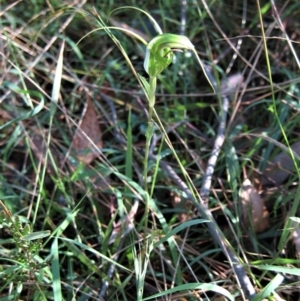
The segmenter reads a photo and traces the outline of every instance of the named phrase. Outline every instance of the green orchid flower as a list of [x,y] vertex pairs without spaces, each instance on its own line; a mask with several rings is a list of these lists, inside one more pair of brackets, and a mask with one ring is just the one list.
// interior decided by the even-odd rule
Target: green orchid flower
[[180,49],[194,50],[194,46],[187,37],[179,35],[173,34],[159,34],[150,41],[147,46],[145,59],[144,62],[144,70],[148,73],[150,77],[156,77],[165,69],[169,66],[173,59],[173,50],[182,50]]

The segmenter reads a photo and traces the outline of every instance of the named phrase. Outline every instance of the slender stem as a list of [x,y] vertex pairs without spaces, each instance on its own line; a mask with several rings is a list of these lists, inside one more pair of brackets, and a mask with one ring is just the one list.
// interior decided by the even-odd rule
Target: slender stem
[[201,188],[200,190],[200,194],[203,201],[206,206],[208,205],[209,191],[210,193],[212,178],[217,161],[219,155],[225,139],[225,133],[226,121],[229,104],[229,100],[227,96],[223,95],[222,98],[222,108],[221,117],[217,134],[211,154],[208,161],[207,168],[204,175]]
[[156,77],[150,77],[149,82],[150,86],[149,99],[149,106],[148,125],[146,135],[145,155],[144,160],[144,183],[145,191],[147,191],[147,178],[148,162],[150,145],[153,134],[154,127],[152,122],[153,110],[155,102],[156,81]]
[[149,80],[149,94],[148,96],[149,104],[148,125],[146,133],[145,158],[144,156],[144,188],[146,193],[146,197],[145,220],[145,228],[146,230],[147,223],[147,219],[149,204],[149,196],[147,179],[148,169],[148,163],[150,146],[153,135],[154,130],[154,126],[152,122],[153,110],[155,103],[155,98],[156,86],[157,78],[155,77],[150,77]]
[[155,103],[155,95],[156,89],[157,77],[150,77],[149,80],[150,89],[149,98],[149,107],[152,108],[154,107]]

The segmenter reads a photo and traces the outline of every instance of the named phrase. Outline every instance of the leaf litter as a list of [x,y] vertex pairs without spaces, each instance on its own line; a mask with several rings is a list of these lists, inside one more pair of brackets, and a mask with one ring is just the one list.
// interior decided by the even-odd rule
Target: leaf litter
[[72,149],[78,159],[86,164],[90,164],[93,160],[99,156],[99,149],[103,148],[102,137],[102,133],[98,122],[97,115],[92,101],[89,96],[86,105],[83,111],[81,121],[77,130],[73,138],[72,145]]
[[244,181],[239,193],[241,202],[242,210],[242,214],[245,227],[248,229],[252,227],[255,232],[261,232],[269,228],[269,213],[265,205],[263,200],[258,192],[247,177]]

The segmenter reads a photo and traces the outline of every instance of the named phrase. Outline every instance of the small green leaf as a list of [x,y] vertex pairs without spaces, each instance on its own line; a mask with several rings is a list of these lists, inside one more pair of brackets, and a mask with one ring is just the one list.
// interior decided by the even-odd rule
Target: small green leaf
[[24,227],[23,231],[23,235],[25,236],[30,234],[31,233],[31,229],[29,224],[26,224]]
[[155,299],[161,297],[169,295],[167,294],[172,294],[176,292],[182,292],[186,290],[199,290],[212,291],[214,292],[222,295],[229,299],[230,301],[234,301],[234,296],[227,290],[220,286],[214,284],[206,283],[185,283],[187,284],[180,285],[164,291],[153,295],[149,297],[144,298],[143,301]]
[[268,285],[263,288],[261,292],[254,297],[253,301],[259,301],[264,299],[265,298],[269,297],[279,286],[283,281],[284,279],[283,275],[277,274],[271,281]]
[[50,231],[48,230],[44,231],[40,231],[29,234],[24,236],[25,241],[29,241],[39,239],[46,237],[50,235]]
[[138,76],[142,84],[142,87],[147,97],[149,98],[150,92],[150,86],[146,79],[144,77],[137,73]]

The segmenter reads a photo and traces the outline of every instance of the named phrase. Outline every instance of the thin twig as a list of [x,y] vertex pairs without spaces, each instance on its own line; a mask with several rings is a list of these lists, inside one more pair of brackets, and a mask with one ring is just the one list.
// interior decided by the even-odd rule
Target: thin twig
[[[222,96],[222,109],[220,121],[216,139],[214,143],[213,149],[210,158],[209,157],[207,168],[203,178],[202,187],[201,185],[200,193],[202,200],[207,206],[208,202],[208,198],[211,186],[212,177],[220,151],[224,142],[225,138],[225,131],[227,115],[229,103],[228,97],[224,93]],[[207,75],[211,81],[213,85],[215,90],[218,91],[219,89],[215,79],[209,68],[205,68]]]
[[[243,8],[242,19],[241,30],[242,32],[245,30],[245,26],[247,18],[247,1],[245,0],[243,0]],[[226,74],[229,74],[231,70],[238,55],[237,52],[234,52],[233,56],[226,70]],[[243,40],[242,38],[239,38],[237,42],[237,43],[236,47],[237,51],[240,51]]]
[[186,12],[187,0],[181,0],[181,22],[180,31],[180,35],[185,35],[186,23]]
[[203,201],[207,206],[209,193],[211,186],[212,177],[220,151],[224,142],[225,138],[225,133],[227,116],[229,104],[229,100],[228,95],[234,92],[235,93],[239,87],[243,84],[243,78],[242,74],[236,74],[229,77],[225,80],[221,82],[220,88],[218,86],[214,76],[211,71],[211,67],[205,66],[205,70],[207,75],[211,82],[214,87],[215,91],[219,91],[219,95],[221,95],[222,103],[220,121],[217,133],[212,152],[209,159],[206,171],[204,175],[202,185],[200,190],[200,194]]

